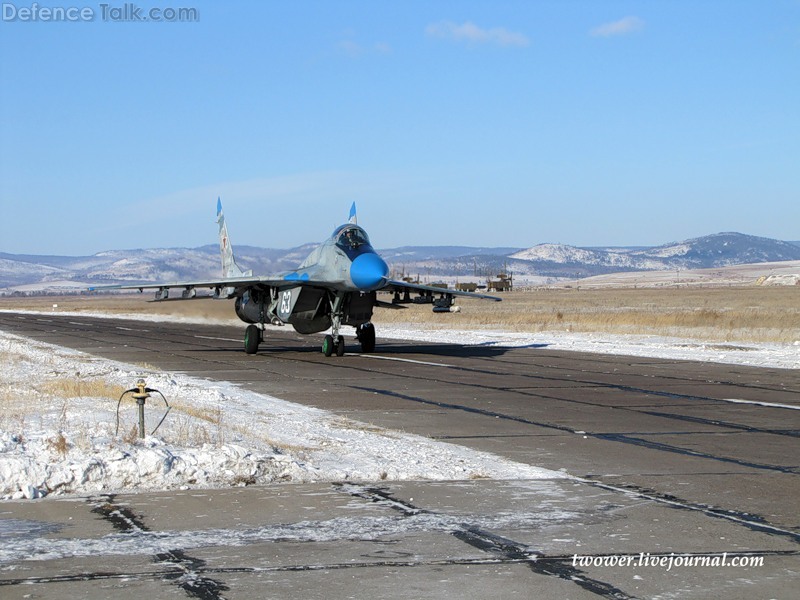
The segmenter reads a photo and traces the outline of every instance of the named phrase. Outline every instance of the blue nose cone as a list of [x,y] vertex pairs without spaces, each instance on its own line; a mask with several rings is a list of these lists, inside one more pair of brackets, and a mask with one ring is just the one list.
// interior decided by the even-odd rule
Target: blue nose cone
[[375,253],[364,253],[356,257],[352,262],[350,268],[351,279],[355,286],[362,290],[375,290],[385,285],[388,273],[388,268],[385,262]]

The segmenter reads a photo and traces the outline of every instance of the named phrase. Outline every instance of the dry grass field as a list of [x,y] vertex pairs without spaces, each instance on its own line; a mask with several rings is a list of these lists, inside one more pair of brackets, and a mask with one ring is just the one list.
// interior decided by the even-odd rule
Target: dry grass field
[[[411,306],[403,310],[376,310],[375,324],[416,324],[435,329],[495,329],[519,332],[557,331],[660,335],[720,341],[789,342],[800,340],[800,286],[777,287],[739,286],[740,287],[628,289],[546,289],[502,294],[503,303],[469,300],[461,300],[462,313],[433,314],[430,306]],[[116,313],[154,314],[236,320],[232,301],[208,300],[149,302],[150,294],[114,295],[14,298],[0,298],[0,309],[23,309],[88,312],[101,311]]]
[[403,321],[465,329],[500,329],[523,332],[557,331],[660,335],[715,340],[789,342],[800,340],[800,289],[795,287],[765,288],[755,286],[724,288],[623,289],[551,289],[503,294],[503,303],[463,301],[461,314],[433,314],[428,307],[417,307],[413,310],[392,312],[388,317],[382,312],[375,322]]

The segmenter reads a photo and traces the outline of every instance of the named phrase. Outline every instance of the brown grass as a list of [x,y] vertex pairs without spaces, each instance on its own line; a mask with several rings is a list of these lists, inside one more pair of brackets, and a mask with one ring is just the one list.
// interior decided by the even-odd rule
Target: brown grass
[[519,332],[563,331],[663,335],[721,340],[785,342],[800,340],[800,289],[793,287],[738,287],[728,288],[560,290],[554,289],[502,294],[503,302],[496,303],[468,300],[460,302],[462,313],[433,314],[429,306],[414,306],[402,311],[379,311],[374,319],[376,323],[410,323],[434,328],[473,329],[501,329]]
[[48,446],[51,451],[57,453],[63,457],[65,457],[69,450],[69,445],[68,441],[63,432],[64,431],[59,431],[56,435],[49,439],[48,440]]
[[[141,314],[179,315],[218,319],[230,319],[237,320],[233,307],[233,300],[215,300],[211,298],[201,298],[189,301],[171,300],[152,303],[153,293],[133,294],[53,296],[35,296],[22,298],[0,297],[0,308],[13,310],[14,308],[52,312],[99,312]],[[53,309],[55,303],[58,307]]]
[[126,388],[117,384],[111,384],[104,380],[96,378],[88,379],[78,377],[70,378],[66,377],[41,382],[34,385],[35,389],[44,395],[62,398],[77,398],[88,397],[107,398],[117,401]]
[[[159,434],[163,435],[170,431],[174,431],[177,443],[200,445],[213,443],[219,446],[225,443],[226,435],[226,427],[223,423],[224,412],[221,407],[211,408],[196,407],[179,402],[172,402],[170,415],[164,423],[165,431]],[[216,432],[215,437],[210,434],[208,427],[196,421],[203,422],[213,427]]]
[[173,402],[169,405],[172,407],[172,411],[180,412],[192,417],[218,426],[222,424],[223,416],[223,412],[221,408],[205,408],[192,406],[178,402]]

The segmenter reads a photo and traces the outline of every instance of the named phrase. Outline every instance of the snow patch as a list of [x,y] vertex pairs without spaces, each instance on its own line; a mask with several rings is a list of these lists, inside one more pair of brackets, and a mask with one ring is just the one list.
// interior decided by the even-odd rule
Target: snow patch
[[[203,380],[122,363],[0,332],[0,368],[4,374],[0,397],[4,409],[0,415],[0,496],[4,499],[33,499],[48,495],[220,487],[280,482],[411,480],[526,479],[564,478],[565,474],[511,461],[491,454],[350,420],[328,412],[241,389],[230,383]],[[173,408],[156,433],[140,441],[130,429],[137,422],[135,404],[123,405],[119,430],[116,426],[117,395],[141,378],[164,395]],[[151,431],[166,410],[155,396],[146,404],[147,431]],[[80,384],[71,394],[65,381]]]

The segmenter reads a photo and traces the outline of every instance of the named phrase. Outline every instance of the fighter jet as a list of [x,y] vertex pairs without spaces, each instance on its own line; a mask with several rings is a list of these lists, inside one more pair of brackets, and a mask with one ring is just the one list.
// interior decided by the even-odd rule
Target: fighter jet
[[[348,222],[336,228],[329,238],[316,247],[296,270],[269,276],[254,276],[237,265],[230,242],[220,199],[217,201],[217,217],[223,277],[215,280],[112,286],[90,289],[155,289],[155,300],[167,300],[172,289],[181,290],[180,299],[196,298],[196,288],[210,288],[217,299],[235,299],[235,312],[240,319],[248,324],[244,337],[245,353],[255,354],[265,339],[265,324],[290,325],[300,334],[312,334],[332,330],[323,338],[322,351],[326,356],[345,354],[345,341],[340,332],[343,325],[354,326],[362,353],[375,352],[376,332],[371,320],[374,308],[405,308],[403,304],[432,304],[434,312],[458,312],[453,299],[458,296],[498,301],[502,298],[480,294],[392,280],[386,263],[375,251],[365,230],[357,224],[356,205],[352,203]],[[387,302],[378,299],[378,293],[392,294],[391,301]]]

